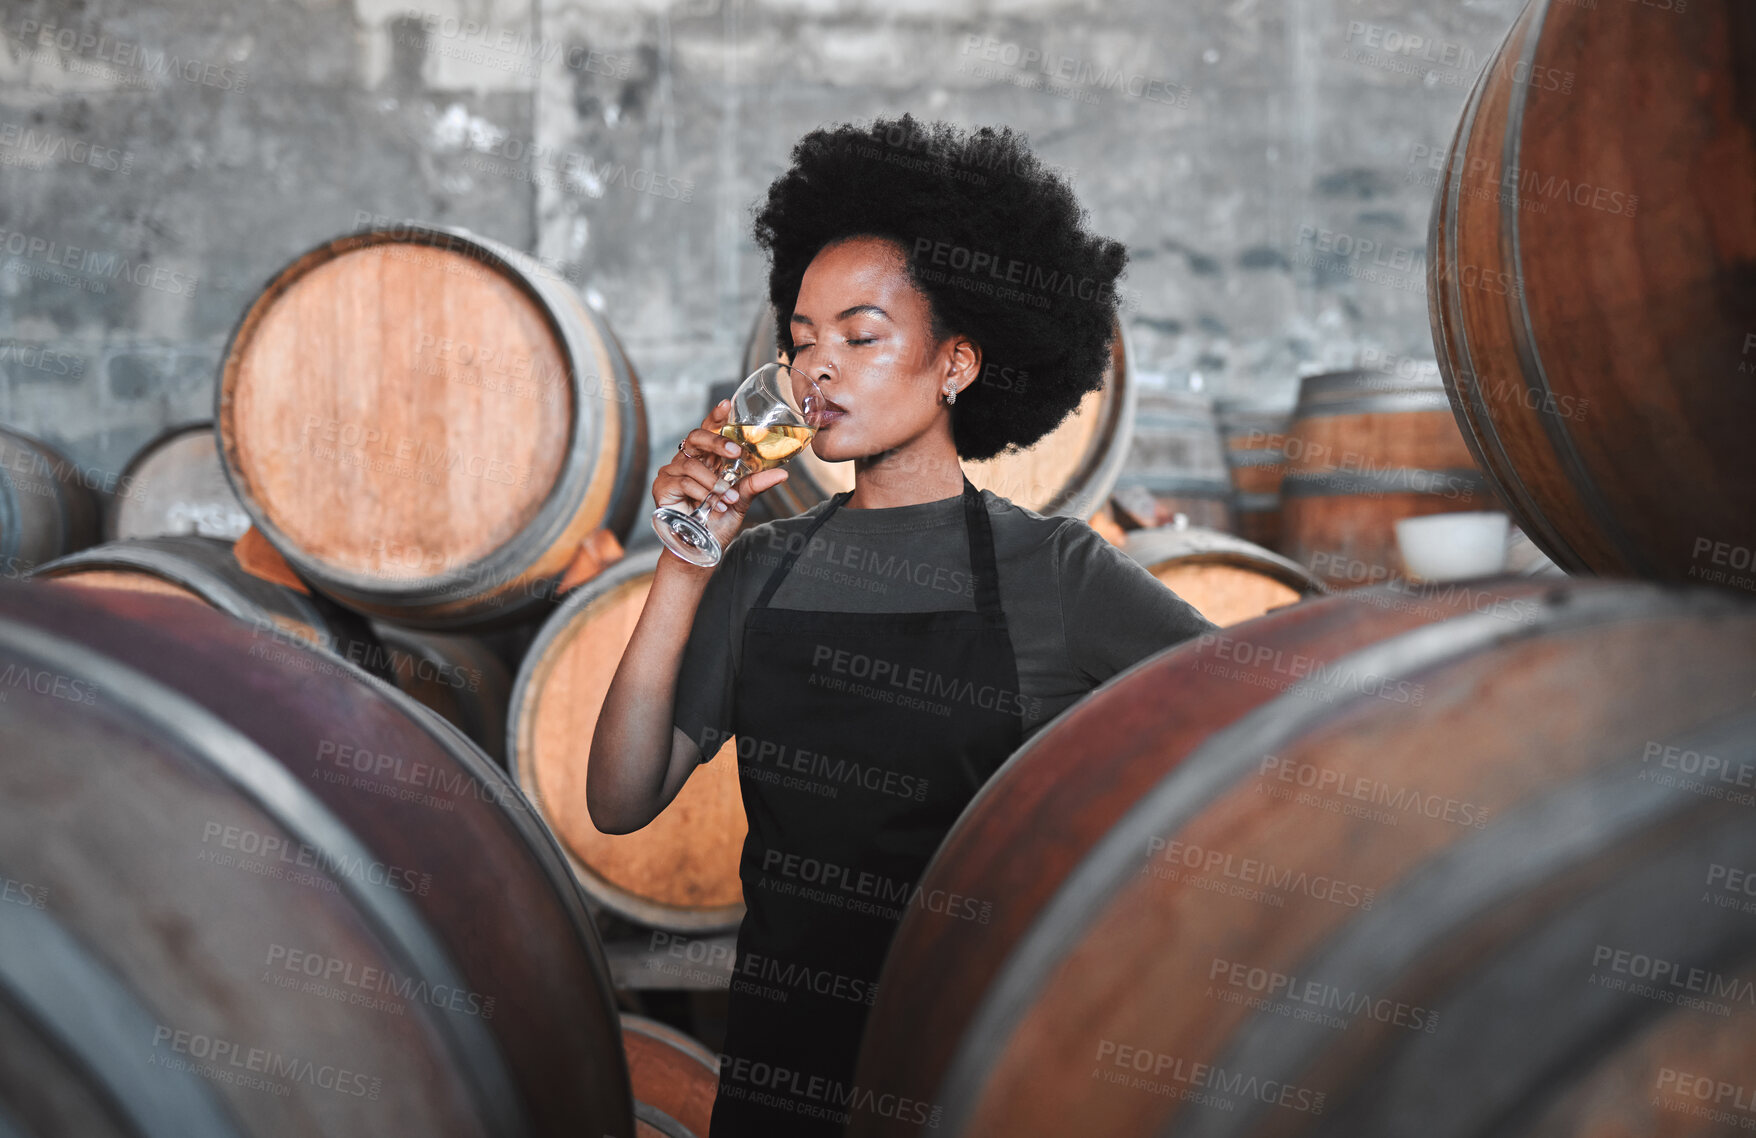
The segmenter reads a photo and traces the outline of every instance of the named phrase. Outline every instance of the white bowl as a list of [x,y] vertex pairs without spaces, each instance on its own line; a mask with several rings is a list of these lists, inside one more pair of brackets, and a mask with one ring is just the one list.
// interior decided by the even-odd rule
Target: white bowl
[[1398,547],[1405,564],[1412,575],[1423,580],[1442,581],[1490,575],[1502,572],[1505,564],[1509,518],[1504,512],[1459,512],[1400,519],[1395,523]]

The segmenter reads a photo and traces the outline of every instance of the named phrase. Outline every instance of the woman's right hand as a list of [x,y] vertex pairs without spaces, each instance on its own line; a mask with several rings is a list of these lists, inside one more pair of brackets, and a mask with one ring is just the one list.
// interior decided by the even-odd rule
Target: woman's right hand
[[[710,495],[726,465],[741,453],[741,448],[717,432],[729,420],[731,400],[721,400],[703,420],[701,426],[690,431],[683,441],[684,448],[699,458],[678,450],[667,464],[660,468],[652,486],[654,505],[692,511]],[[742,526],[752,498],[789,477],[785,467],[776,467],[742,478],[716,502],[707,519],[707,528],[725,549]]]

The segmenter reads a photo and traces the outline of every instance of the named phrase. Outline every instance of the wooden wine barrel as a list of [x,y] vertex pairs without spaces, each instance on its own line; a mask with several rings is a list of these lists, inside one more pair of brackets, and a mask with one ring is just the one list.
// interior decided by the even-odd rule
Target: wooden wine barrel
[[89,546],[99,539],[99,510],[96,496],[83,480],[77,466],[56,448],[28,435],[0,426],[0,577],[15,578],[56,557]]
[[1450,512],[1493,510],[1499,506],[1486,477],[1477,469],[1453,419],[1443,387],[1437,382],[1362,370],[1307,376],[1301,382],[1299,400],[1284,447],[1288,470],[1282,482],[1283,552],[1339,588],[1366,578],[1408,577],[1396,543],[1395,521],[1400,518]]
[[251,524],[232,490],[219,458],[212,423],[205,421],[171,428],[147,444],[130,461],[118,481],[118,489],[104,518],[104,538],[110,541],[193,533],[234,542]]
[[253,523],[299,574],[336,600],[370,616],[414,627],[451,631],[505,626],[548,608],[560,579],[587,536],[600,527],[623,539],[641,511],[647,460],[644,411],[635,372],[607,326],[562,279],[516,250],[462,230],[404,224],[338,237],[295,259],[264,288],[235,329],[216,393],[215,422],[228,478]]
[[[1233,529],[1231,477],[1210,398],[1200,393],[1174,389],[1156,388],[1141,390],[1125,467],[1117,481],[1118,497],[1133,506],[1129,494],[1140,500],[1149,494],[1153,503],[1150,518],[1141,518],[1152,527],[1169,524],[1181,513],[1189,524],[1225,530]],[[1137,516],[1148,511],[1134,507]]]
[[30,581],[84,589],[107,589],[175,596],[211,607],[246,623],[270,639],[297,640],[348,659],[381,678],[389,678],[382,645],[366,620],[324,597],[266,581],[245,571],[235,560],[230,542],[186,533],[106,543],[46,563],[27,576]]
[[643,1138],[706,1138],[718,1087],[718,1057],[693,1038],[662,1022],[625,1012],[621,1017],[623,1041],[630,1073],[638,1131]]
[[[1748,567],[1756,541],[1756,451],[1748,445],[1756,413],[1756,291],[1750,269],[1756,250],[1756,106],[1746,94],[1748,61],[1756,51],[1756,14],[1733,0],[1598,7],[1530,2],[1476,83],[1445,161],[1429,230],[1428,295],[1433,336],[1456,417],[1478,464],[1492,476],[1516,521],[1563,570],[1756,588]],[[1733,573],[1727,559],[1741,557],[1746,569]]]
[[1130,531],[1121,548],[1150,571],[1171,590],[1216,624],[1228,626],[1252,619],[1274,610],[1329,591],[1322,581],[1299,564],[1239,537],[1206,528],[1170,526]]
[[[1126,329],[1117,322],[1111,347],[1111,362],[1100,390],[1087,395],[1071,417],[1027,450],[961,464],[971,483],[1042,514],[1089,517],[1104,505],[1127,459],[1126,443],[1134,432],[1136,389],[1132,354]],[[788,464],[788,478],[752,502],[750,524],[800,513],[826,498],[854,487],[853,462],[824,462],[808,449]],[[744,349],[744,376],[779,357],[773,306],[764,304],[751,330]],[[997,385],[998,396],[1028,398],[1028,387],[1014,392]]]
[[[61,1045],[63,1086],[29,1087],[36,1060],[0,1048],[3,1107],[32,1133],[75,1134],[80,1102],[117,1091],[110,1104],[126,1134],[526,1135],[634,1135],[629,1085],[606,963],[589,916],[551,838],[508,779],[458,732],[399,691],[350,665],[292,643],[268,651],[240,624],[203,607],[158,595],[13,584],[0,590],[0,877],[39,905],[0,904],[0,1036],[27,1029]],[[164,1105],[173,1084],[231,1120],[229,1131],[196,1126],[193,1100]]]
[[[927,870],[885,964],[854,1082],[932,1106],[937,1133],[954,1135],[1161,1134],[1469,1135],[1531,1132],[1519,1126],[1672,1008],[1598,985],[1596,945],[1730,974],[1756,963],[1756,920],[1701,899],[1708,864],[1756,865],[1755,791],[1735,785],[1756,775],[1756,606],[1707,590],[1663,590],[1641,584],[1503,579],[1442,586],[1385,585],[1317,599],[1161,653],[1093,694],[1015,753],[964,812]],[[869,1112],[856,1113],[849,1136],[926,1133],[914,1123]],[[1736,1072],[1739,1054],[1725,1053],[1700,1069]],[[1756,1044],[1744,1007],[1740,1053]],[[1709,764],[1721,777],[1686,787]]]
[[734,929],[745,912],[737,868],[747,830],[739,782],[735,741],[726,740],[706,767],[689,778],[671,804],[645,827],[628,834],[604,834],[593,823],[587,806],[586,785],[592,736],[605,695],[642,610],[662,549],[636,551],[568,594],[560,609],[547,621],[526,654],[514,685],[509,716],[507,749],[513,777],[558,838],[585,892],[604,908],[639,924],[688,933]]
[[376,620],[370,624],[381,645],[374,663],[382,663],[383,672],[397,687],[457,727],[499,765],[505,767],[506,719],[513,677],[503,661],[481,638],[419,632]]
[[1284,444],[1291,417],[1291,409],[1281,405],[1267,405],[1255,399],[1232,398],[1214,401],[1214,412],[1231,478],[1233,528],[1239,537],[1270,549],[1279,548],[1282,530],[1280,490],[1286,467]]

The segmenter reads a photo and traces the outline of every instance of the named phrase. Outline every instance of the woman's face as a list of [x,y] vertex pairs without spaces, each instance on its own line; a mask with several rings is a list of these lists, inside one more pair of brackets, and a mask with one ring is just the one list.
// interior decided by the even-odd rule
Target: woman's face
[[979,374],[980,350],[968,337],[954,336],[939,344],[933,340],[929,302],[909,278],[902,249],[894,240],[860,235],[828,245],[816,255],[804,275],[789,326],[796,351],[791,363],[817,381],[831,405],[831,414],[812,439],[814,453],[829,462],[883,454],[937,427],[950,434],[944,395],[948,383],[961,390]]

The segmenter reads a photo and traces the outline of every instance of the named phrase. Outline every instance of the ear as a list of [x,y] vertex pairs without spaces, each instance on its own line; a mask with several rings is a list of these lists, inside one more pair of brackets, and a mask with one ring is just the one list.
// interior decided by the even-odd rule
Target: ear
[[956,336],[951,340],[946,358],[946,369],[939,387],[954,385],[960,392],[976,381],[980,374],[982,363],[982,350],[976,342],[964,336]]

